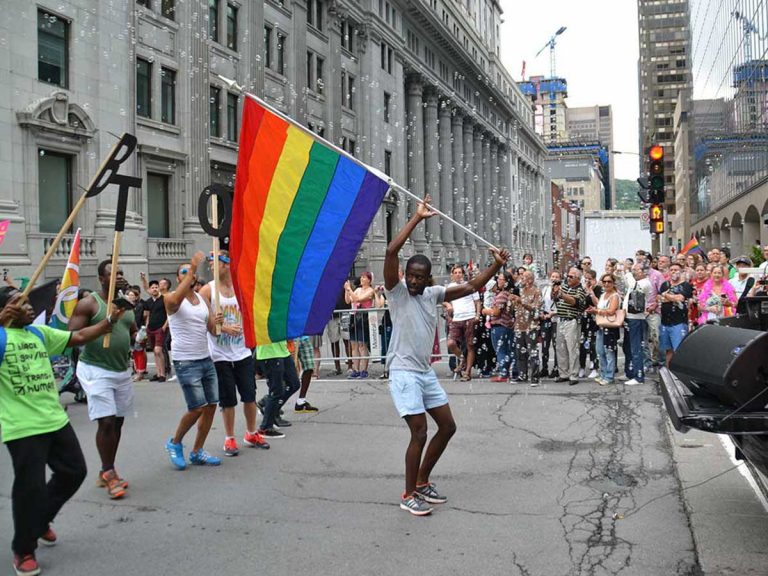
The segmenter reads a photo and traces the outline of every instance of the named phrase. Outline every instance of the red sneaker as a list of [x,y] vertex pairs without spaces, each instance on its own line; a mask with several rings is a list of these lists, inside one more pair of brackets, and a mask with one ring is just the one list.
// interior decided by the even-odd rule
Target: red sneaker
[[495,376],[490,379],[491,382],[507,382],[509,378],[500,376]]
[[40,568],[33,553],[19,555],[14,553],[13,566],[17,576],[34,576],[40,574]]
[[47,546],[53,546],[57,543],[57,538],[56,534],[49,525],[45,533],[41,535],[39,539],[41,543]]
[[258,433],[250,433],[246,432],[242,442],[251,447],[256,447],[269,450],[270,446],[263,436],[257,432]]

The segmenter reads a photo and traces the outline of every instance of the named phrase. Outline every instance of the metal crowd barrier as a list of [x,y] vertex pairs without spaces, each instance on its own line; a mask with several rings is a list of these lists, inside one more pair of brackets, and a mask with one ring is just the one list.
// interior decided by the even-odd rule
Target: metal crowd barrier
[[[388,331],[384,323],[385,308],[369,308],[355,310],[343,309],[334,310],[332,317],[322,334],[321,357],[316,360],[321,362],[321,366],[330,362],[332,367],[334,361],[338,360],[345,365],[347,361],[353,359],[347,352],[343,340],[365,341],[368,345],[369,354],[354,358],[367,359],[373,364],[383,360],[391,337],[391,327]],[[436,363],[447,363],[450,356],[447,350],[446,343],[447,335],[446,324],[441,305],[439,308],[437,331],[440,353],[432,355],[440,359]],[[329,324],[339,322],[342,337],[339,341],[339,358],[334,357],[331,346],[331,340],[329,334]],[[330,331],[336,331],[333,326]]]

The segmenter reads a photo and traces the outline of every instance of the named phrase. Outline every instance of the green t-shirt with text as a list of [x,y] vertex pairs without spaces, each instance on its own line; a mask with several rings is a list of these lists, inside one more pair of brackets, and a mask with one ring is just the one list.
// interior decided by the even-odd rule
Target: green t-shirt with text
[[256,356],[257,360],[264,360],[268,359],[289,357],[292,353],[288,350],[287,341],[284,340],[268,344],[257,345],[256,350]]
[[2,362],[0,366],[0,427],[3,443],[31,436],[58,431],[68,423],[68,417],[59,401],[58,391],[49,357],[62,354],[70,340],[70,332],[39,325],[33,327],[44,336],[44,342],[30,330],[14,328],[6,328],[6,343]]

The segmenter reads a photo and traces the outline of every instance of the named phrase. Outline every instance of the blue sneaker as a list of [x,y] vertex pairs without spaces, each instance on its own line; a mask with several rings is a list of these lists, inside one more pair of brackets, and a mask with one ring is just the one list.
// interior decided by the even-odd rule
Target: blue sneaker
[[360,377],[360,372],[356,371],[352,371],[352,372],[348,374],[347,378],[350,379],[356,379]]
[[165,448],[169,455],[172,465],[179,470],[184,470],[186,467],[186,463],[183,452],[183,446],[181,443],[177,444],[173,443],[173,438],[169,438],[165,446]]
[[196,451],[192,451],[190,454],[190,463],[195,465],[214,466],[218,466],[222,463],[220,459],[210,454],[203,449]]

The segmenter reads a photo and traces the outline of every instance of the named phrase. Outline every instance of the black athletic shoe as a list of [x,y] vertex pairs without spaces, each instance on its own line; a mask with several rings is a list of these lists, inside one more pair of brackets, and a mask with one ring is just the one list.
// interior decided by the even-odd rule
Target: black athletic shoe
[[291,422],[284,419],[280,416],[276,416],[275,419],[274,424],[276,428],[281,428],[293,426]]
[[319,411],[316,407],[312,406],[309,402],[306,401],[302,404],[296,403],[294,410],[297,413],[315,413]]
[[558,383],[570,382],[570,379],[568,378],[563,377],[559,377],[555,379],[555,382]]
[[285,438],[285,434],[273,428],[268,429],[261,429],[257,432],[265,438],[272,439],[281,438]]

